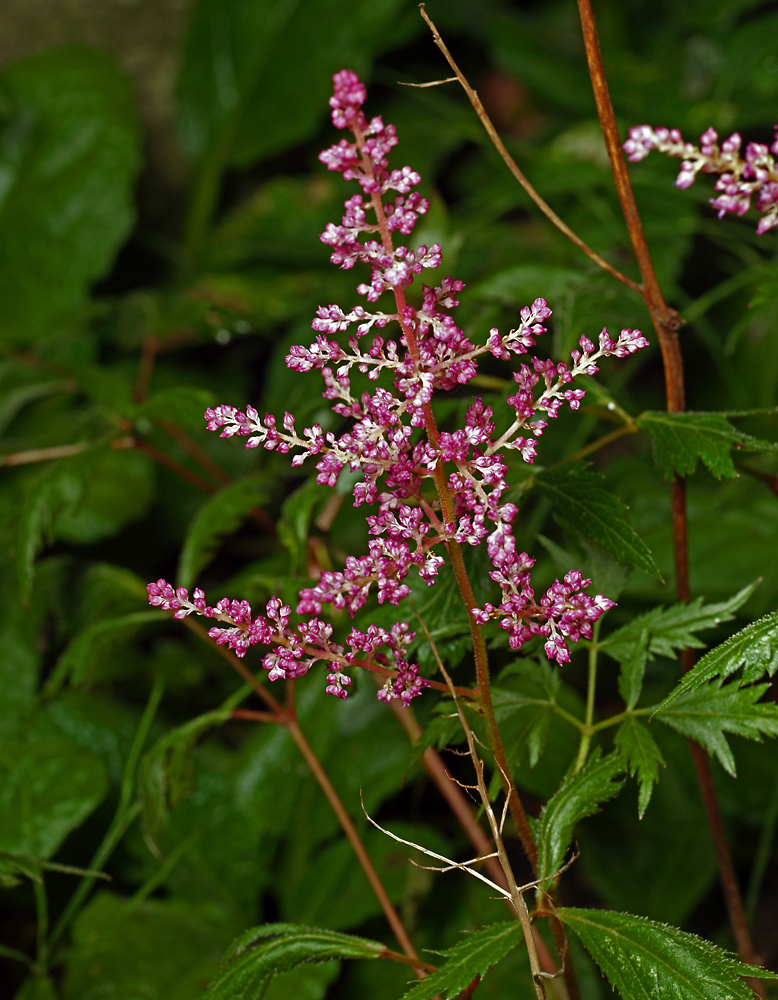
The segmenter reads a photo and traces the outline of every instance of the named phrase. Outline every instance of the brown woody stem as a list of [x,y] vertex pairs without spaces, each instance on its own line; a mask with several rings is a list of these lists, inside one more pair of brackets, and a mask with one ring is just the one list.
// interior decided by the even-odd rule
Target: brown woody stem
[[[591,80],[599,117],[619,198],[643,282],[640,289],[658,336],[664,366],[668,412],[682,412],[685,408],[685,392],[683,366],[678,337],[679,316],[664,301],[653,266],[629,179],[606,79],[591,0],[577,0]],[[706,754],[699,745],[689,741],[714,845],[733,936],[741,956],[747,962],[755,962],[755,954],[728,846]],[[686,602],[690,599],[685,488],[683,479],[676,477],[670,487],[677,594],[678,601]],[[693,650],[683,650],[682,658],[686,671],[693,665]],[[755,980],[754,987],[763,996],[762,985]]]

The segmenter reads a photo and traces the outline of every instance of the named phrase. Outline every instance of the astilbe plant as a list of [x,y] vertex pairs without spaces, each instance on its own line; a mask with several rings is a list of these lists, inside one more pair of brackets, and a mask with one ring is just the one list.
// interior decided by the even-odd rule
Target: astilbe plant
[[[505,334],[491,328],[484,344],[473,344],[451,316],[464,283],[447,276],[437,287],[422,285],[419,305],[410,304],[406,294],[423,270],[441,265],[441,247],[395,245],[396,236],[408,236],[429,205],[416,189],[421,177],[408,166],[390,170],[388,156],[397,141],[395,127],[361,111],[367,92],[356,74],[345,69],[333,77],[332,124],[352,134],[320,154],[323,164],[359,185],[360,192],[347,199],[341,224],[330,223],[320,239],[332,247],[331,262],[344,269],[368,264],[371,278],[356,287],[367,303],[345,312],[338,304],[319,308],[312,325],[318,336],[309,346],[292,346],[286,364],[296,372],[321,371],[325,397],[348,428],[339,434],[316,425],[297,431],[294,414],[285,413],[279,425],[274,416],[224,405],[206,411],[207,427],[225,437],[247,437],[246,445],[291,454],[293,467],[315,457],[318,483],[334,488],[344,468],[360,475],[353,489],[354,506],[370,506],[368,553],[347,559],[342,571],[324,571],[316,584],[300,591],[295,625],[291,608],[274,596],[256,617],[247,601],[223,599],[209,606],[202,590],[175,589],[163,579],[148,585],[149,602],[182,618],[194,613],[217,621],[208,634],[242,658],[252,645],[270,646],[262,661],[270,680],[301,677],[318,661],[327,664],[327,693],[345,699],[354,665],[367,667],[387,677],[377,696],[385,700],[399,698],[406,705],[429,684],[407,652],[415,636],[408,622],[351,631],[344,643],[333,641],[333,627],[320,617],[326,604],[354,615],[374,591],[379,603],[398,604],[411,593],[406,579],[413,568],[429,586],[435,585],[447,548],[474,630],[494,619],[508,632],[510,647],[516,650],[534,636],[542,638],[546,655],[560,664],[570,661],[569,642],[592,637],[592,625],[615,603],[604,596],[585,593],[591,581],[572,570],[537,599],[530,577],[535,559],[517,549],[512,526],[518,508],[507,499],[507,457],[512,451],[529,464],[535,460],[537,439],[565,404],[578,410],[585,391],[572,386],[577,376],[594,374],[601,357],[626,357],[648,344],[639,331],[626,329],[614,340],[603,329],[596,342],[583,335],[566,365],[530,355],[551,311],[543,297],[521,310],[518,326]],[[516,363],[515,392],[506,399],[515,416],[508,426],[496,428],[492,409],[477,397],[468,408],[463,428],[439,431],[431,405],[435,396],[470,384],[484,354]],[[486,543],[493,579],[501,591],[500,603],[475,605],[459,547]],[[377,387],[359,395],[351,384],[354,371],[365,374]],[[394,300],[390,312],[373,307],[386,293]],[[350,331],[345,347],[333,338]],[[394,338],[382,333],[393,324]]]

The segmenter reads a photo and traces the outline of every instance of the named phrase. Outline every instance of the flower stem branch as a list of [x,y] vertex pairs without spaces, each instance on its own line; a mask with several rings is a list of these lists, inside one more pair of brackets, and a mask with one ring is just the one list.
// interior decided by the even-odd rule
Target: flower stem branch
[[425,9],[425,3],[420,3],[420,14],[430,28],[434,42],[456,75],[491,141],[512,174],[531,199],[549,220],[596,264],[624,284],[636,291],[640,291],[640,286],[630,278],[624,275],[601,257],[568,227],[538,193],[520,169],[506,148],[484,108],[477,94],[457,65]]
[[[388,896],[357,831],[350,817],[321,764],[299,726],[296,720],[290,719],[283,723],[310,769],[315,779],[324,793],[344,832],[379,902],[389,924],[404,953],[418,963],[418,957],[404,924]],[[414,967],[418,977],[423,978],[427,973],[418,964]]]
[[[653,266],[629,179],[606,79],[591,0],[577,0],[593,91],[620,202],[643,281],[641,291],[658,336],[664,366],[668,412],[682,412],[685,408],[685,390],[682,358],[678,341],[679,316],[664,301]],[[738,950],[744,961],[755,963],[755,954],[712,780],[708,759],[702,747],[690,739],[689,743],[713,841],[732,931]],[[676,478],[671,485],[671,501],[677,594],[679,602],[688,602],[690,598],[685,487],[684,479]],[[694,656],[692,649],[682,650],[682,661],[685,672],[693,666]],[[758,982],[753,985],[761,995],[763,989]]]

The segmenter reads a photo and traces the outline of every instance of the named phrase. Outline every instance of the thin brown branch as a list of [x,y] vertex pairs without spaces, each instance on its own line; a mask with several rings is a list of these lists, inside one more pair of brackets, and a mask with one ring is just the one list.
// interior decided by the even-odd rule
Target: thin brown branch
[[[460,826],[479,855],[484,858],[484,865],[492,881],[505,890],[509,887],[498,858],[492,854],[492,843],[476,820],[475,811],[456,782],[449,775],[439,754],[433,747],[427,747],[421,758],[423,767],[447,803]],[[422,732],[411,706],[402,706],[396,699],[389,702],[393,713],[414,746],[421,737]],[[533,933],[540,961],[545,972],[555,974],[557,970],[551,954],[538,930],[533,927]]]
[[217,488],[197,474],[186,467],[141,437],[136,437],[134,441],[137,448],[147,454],[156,462],[192,484],[210,496],[217,492]]
[[214,648],[271,709],[270,713],[240,709],[233,711],[233,717],[265,722],[273,721],[283,726],[289,732],[330,804],[362,867],[388,921],[405,954],[416,962],[416,974],[424,978],[424,963],[420,961],[399,915],[391,902],[350,818],[321,764],[289,709],[282,706],[251,673],[234,653],[211,638],[204,628],[186,616],[182,621],[191,631]]
[[[296,721],[291,719],[283,724],[292,737],[315,778],[328,800],[379,902],[389,924],[403,951],[410,958],[418,962],[418,957],[404,924],[388,896],[357,831],[349,815],[331,783],[325,771]],[[427,973],[416,964],[415,970],[418,977],[423,978]]]
[[155,418],[154,422],[184,450],[214,479],[224,485],[232,483],[232,477],[215,462],[211,457],[185,430],[172,420],[165,418]]
[[238,657],[226,647],[217,643],[202,626],[188,616],[183,619],[183,624],[203,641],[210,645],[221,657],[227,661],[230,665],[253,690],[268,707],[280,718],[283,713],[283,706],[267,691],[262,683],[258,680]]
[[[668,412],[682,412],[685,408],[685,393],[683,365],[678,336],[679,316],[665,302],[658,283],[632,190],[607,84],[591,0],[577,0],[593,91],[620,202],[643,281],[642,293],[658,336],[664,367]],[[739,952],[744,961],[754,963],[755,955],[737,882],[706,754],[699,745],[690,741],[690,747],[712,837],[732,932]],[[677,593],[678,601],[688,602],[690,598],[685,481],[677,477],[671,485],[671,504]],[[682,654],[684,670],[690,669],[694,661],[693,651],[687,648]],[[754,979],[752,986],[761,996],[765,995],[762,983]]]
[[596,264],[624,284],[636,291],[640,291],[640,286],[630,278],[624,275],[601,257],[570,229],[539,194],[520,169],[506,148],[484,108],[477,93],[470,85],[451,55],[434,24],[426,12],[424,2],[420,6],[421,15],[430,28],[434,42],[445,58],[465,92],[490,139],[511,173],[536,205],[551,222],[558,229]]
[[658,336],[664,363],[668,412],[682,412],[685,407],[683,367],[677,332],[679,325],[678,313],[665,303],[656,275],[631,186],[605,74],[596,26],[590,0],[578,0],[578,4],[588,65],[598,114],[610,161],[617,192],[643,282],[642,286],[635,286],[645,301]]
[[[0,466],[10,467],[47,461],[57,460],[74,456],[95,447],[95,442],[84,441],[70,444],[37,449],[32,449],[15,452],[0,457]],[[134,437],[124,436],[114,439],[110,444],[111,449],[116,450],[127,449],[137,447]]]

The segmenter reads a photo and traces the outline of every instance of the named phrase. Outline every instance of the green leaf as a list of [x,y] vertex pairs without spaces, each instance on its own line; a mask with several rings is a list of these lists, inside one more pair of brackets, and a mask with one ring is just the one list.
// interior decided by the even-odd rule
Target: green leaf
[[638,638],[632,647],[621,659],[621,669],[618,681],[619,690],[628,710],[634,708],[640,696],[642,689],[649,647],[649,634],[647,629],[643,628]]
[[765,675],[772,677],[778,668],[778,612],[774,612],[754,622],[704,655],[690,672],[684,676],[676,687],[664,700],[659,707],[663,712],[676,699],[716,678],[724,679],[743,667],[742,684],[752,683]]
[[[178,86],[180,131],[187,153],[197,158],[222,145],[223,157],[241,169],[306,138],[320,121],[330,95],[332,74],[346,66],[363,72],[372,53],[391,47],[399,41],[399,29],[420,32],[423,26],[401,16],[403,0],[308,0],[304,3],[281,0],[200,0],[192,16]],[[327,24],[327,45],[321,45],[321,29]]]
[[200,995],[210,978],[217,973],[220,952],[229,938],[230,930],[219,923],[207,909],[192,902],[182,903],[172,900],[127,901],[103,891],[94,898],[75,921],[62,988],[62,1000],[99,1000],[109,996],[150,1000],[189,1000]]
[[729,732],[749,739],[761,741],[763,736],[778,736],[778,705],[771,702],[756,704],[770,684],[756,684],[741,688],[736,681],[722,688],[722,680],[718,678],[701,687],[676,697],[667,706],[667,700],[655,711],[654,716],[684,735],[693,738],[714,755],[731,775],[735,776],[735,761],[724,733]]
[[563,922],[575,932],[611,984],[625,1000],[655,1000],[659,997],[672,997],[678,1000],[752,1000],[754,993],[741,977],[778,979],[776,975],[763,969],[745,964],[731,954],[696,936],[667,925],[629,914],[574,908],[561,908],[555,912]]
[[306,568],[307,542],[315,511],[328,492],[317,482],[315,476],[311,478],[295,491],[284,501],[277,527],[279,540],[290,553],[291,573],[303,573]]
[[196,742],[207,730],[225,723],[231,716],[231,708],[222,708],[201,715],[164,735],[143,757],[140,773],[140,785],[144,822],[147,830],[153,835],[157,832],[167,809],[177,804],[191,792],[194,781],[194,771],[193,754]]
[[582,465],[566,465],[543,471],[535,480],[536,484],[549,499],[555,510],[570,527],[601,546],[620,563],[638,567],[657,579],[663,579],[647,546],[630,525],[626,515],[628,508],[618,497],[603,488],[601,476]]
[[[623,665],[636,655],[635,650],[641,645],[643,633],[648,632],[648,653],[652,656],[675,658],[675,650],[687,648],[701,648],[705,645],[695,637],[695,632],[715,627],[734,618],[734,614],[748,599],[758,585],[758,581],[742,589],[727,601],[704,605],[702,596],[687,604],[678,604],[665,609],[660,606],[634,618],[624,626],[600,640],[599,647]],[[620,691],[627,702],[626,692],[630,693],[631,687],[625,680],[625,691]]]
[[575,826],[580,820],[597,812],[602,803],[614,797],[620,790],[621,782],[616,780],[625,768],[620,753],[614,753],[602,758],[600,749],[596,748],[584,766],[577,772],[570,770],[555,793],[543,808],[534,825],[535,838],[538,849],[538,878],[545,878],[553,875],[561,867],[565,853],[572,839]]
[[251,929],[235,940],[226,953],[222,962],[223,970],[206,991],[203,1000],[260,1000],[273,977],[305,963],[322,962],[334,959],[376,959],[385,951],[385,946],[378,942],[354,936],[292,924],[277,923],[265,925]]
[[150,395],[136,411],[136,419],[144,417],[153,420],[168,420],[195,432],[202,432],[205,425],[203,415],[206,408],[216,405],[214,393],[196,386],[181,385],[163,389]]
[[631,776],[636,776],[639,785],[638,814],[641,820],[651,799],[654,786],[659,778],[659,766],[665,763],[660,750],[647,727],[631,714],[622,722],[615,736],[615,745],[622,756],[624,766]]
[[59,996],[53,982],[46,976],[38,973],[29,977],[14,996],[14,1000],[59,1000]]
[[8,68],[0,79],[0,87],[12,110],[0,129],[0,299],[4,304],[0,321],[0,339],[23,345],[49,333],[53,324],[79,310],[92,283],[109,269],[116,251],[133,224],[132,192],[140,161],[140,136],[129,85],[114,61],[106,54],[93,49],[69,49],[42,53]]
[[63,513],[75,507],[82,497],[85,486],[83,477],[70,462],[57,462],[27,482],[20,498],[21,515],[17,526],[15,553],[20,598],[25,603],[29,601],[33,583],[35,557],[45,541],[53,541],[56,523]]
[[179,586],[191,589],[198,575],[211,560],[221,539],[237,530],[252,510],[266,502],[267,493],[263,486],[263,477],[253,475],[227,485],[205,502],[193,519],[188,531],[180,556],[177,578]]
[[134,450],[116,451],[106,447],[97,447],[70,461],[74,466],[83,470],[84,489],[78,503],[63,510],[56,523],[56,538],[77,544],[89,544],[113,536],[126,526],[142,517],[152,500],[154,487],[154,463],[148,455]]
[[443,966],[420,982],[404,995],[403,1000],[430,1000],[437,995],[447,1000],[460,994],[477,976],[483,976],[489,969],[513,950],[522,940],[520,925],[515,922],[493,924],[478,931],[467,933],[462,941],[447,951],[441,953],[449,957]]
[[750,451],[777,451],[778,447],[775,443],[755,438],[736,429],[723,413],[670,413],[658,411],[647,411],[637,418],[638,425],[649,437],[652,443],[656,462],[666,479],[671,479],[674,475],[687,476],[694,472],[700,458],[715,477],[736,477],[737,473],[730,454],[731,449]]
[[0,851],[37,860],[51,857],[68,834],[80,825],[102,800],[107,790],[106,770],[98,757],[67,739],[38,734],[30,730],[23,739],[4,739],[0,748]]
[[74,685],[87,683],[91,680],[95,667],[108,652],[118,644],[126,641],[145,625],[170,618],[168,612],[148,609],[102,620],[85,628],[72,640],[59,659],[43,690],[45,697],[55,697],[69,677]]

